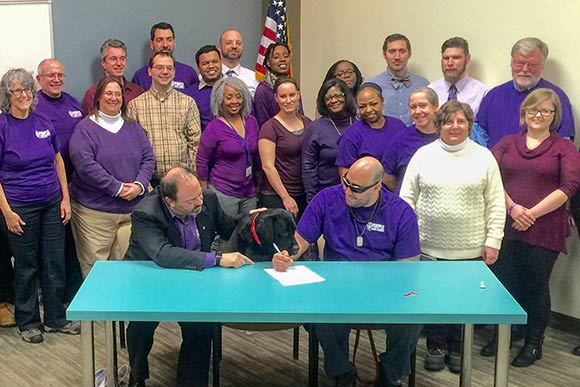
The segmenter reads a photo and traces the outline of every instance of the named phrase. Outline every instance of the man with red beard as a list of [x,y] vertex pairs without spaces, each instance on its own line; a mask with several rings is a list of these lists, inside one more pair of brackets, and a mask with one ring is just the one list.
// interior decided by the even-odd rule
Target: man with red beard
[[457,100],[461,102],[469,104],[476,115],[481,101],[489,89],[485,84],[467,75],[467,66],[470,62],[471,58],[468,43],[464,38],[458,37],[454,37],[445,41],[441,48],[442,59],[441,60],[441,67],[444,78],[431,83],[429,87],[436,91],[441,105],[448,100]]

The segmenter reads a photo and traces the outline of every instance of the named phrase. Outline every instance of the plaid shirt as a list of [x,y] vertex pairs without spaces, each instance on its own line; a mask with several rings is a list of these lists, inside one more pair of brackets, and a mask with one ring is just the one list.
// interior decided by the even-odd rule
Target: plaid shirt
[[128,107],[128,116],[138,122],[143,128],[152,145],[156,159],[155,178],[161,179],[167,171],[178,164],[184,164],[195,170],[195,161],[200,139],[201,132],[199,112],[194,99],[171,88],[165,98],[161,98],[156,90],[152,88],[129,102]]

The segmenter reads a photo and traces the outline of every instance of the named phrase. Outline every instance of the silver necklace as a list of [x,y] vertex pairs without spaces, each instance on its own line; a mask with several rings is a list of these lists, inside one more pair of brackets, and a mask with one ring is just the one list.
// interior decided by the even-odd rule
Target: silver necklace
[[[371,215],[369,219],[365,221],[358,218],[355,213],[352,207],[348,207],[349,212],[351,216],[354,220],[354,224],[356,233],[358,234],[356,238],[356,247],[362,247],[364,242],[363,237],[364,234],[369,225],[374,219],[377,214],[379,208],[381,204],[382,198],[382,192],[379,191],[378,199],[375,205]],[[361,233],[358,232],[358,227],[357,223],[365,224],[364,225]]]
[[[339,136],[343,135],[342,134],[339,130],[334,122],[330,117],[326,117],[331,123],[335,129]],[[349,126],[352,125],[352,117],[349,117]]]

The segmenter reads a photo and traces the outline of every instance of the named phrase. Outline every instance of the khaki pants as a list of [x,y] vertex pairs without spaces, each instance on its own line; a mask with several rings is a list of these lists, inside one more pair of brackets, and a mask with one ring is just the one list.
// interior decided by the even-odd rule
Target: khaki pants
[[126,252],[128,245],[128,235],[127,228],[130,227],[130,214],[116,214],[93,210],[86,207],[71,199],[72,216],[71,221],[73,233],[76,244],[77,253],[83,277],[87,276],[93,265],[98,260],[121,260]]

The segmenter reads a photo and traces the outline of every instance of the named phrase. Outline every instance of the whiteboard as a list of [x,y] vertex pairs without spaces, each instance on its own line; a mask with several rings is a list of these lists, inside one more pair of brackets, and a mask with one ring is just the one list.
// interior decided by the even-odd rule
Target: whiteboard
[[0,23],[5,37],[0,44],[0,77],[10,68],[21,67],[34,73],[40,61],[54,56],[54,51],[52,21],[51,0],[29,0],[25,1],[13,0],[0,0]]

